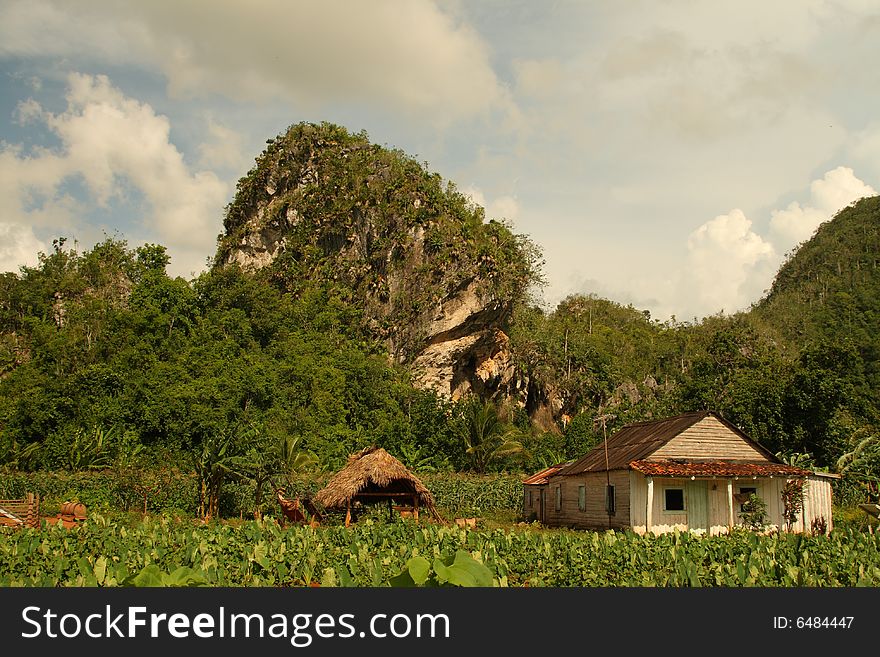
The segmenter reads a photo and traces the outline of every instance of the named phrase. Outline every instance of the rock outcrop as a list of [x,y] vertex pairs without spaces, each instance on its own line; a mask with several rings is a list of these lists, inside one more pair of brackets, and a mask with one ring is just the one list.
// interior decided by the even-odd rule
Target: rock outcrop
[[504,329],[514,303],[522,296],[534,272],[527,241],[498,221],[486,221],[482,210],[406,155],[371,144],[364,134],[352,135],[337,126],[298,124],[272,141],[247,176],[239,181],[237,195],[228,208],[215,265],[239,265],[245,270],[266,272],[277,284],[296,293],[310,285],[324,285],[361,310],[365,329],[383,341],[392,358],[409,367],[415,384],[455,400],[471,392],[485,398],[510,400],[526,407],[530,382],[516,369]]

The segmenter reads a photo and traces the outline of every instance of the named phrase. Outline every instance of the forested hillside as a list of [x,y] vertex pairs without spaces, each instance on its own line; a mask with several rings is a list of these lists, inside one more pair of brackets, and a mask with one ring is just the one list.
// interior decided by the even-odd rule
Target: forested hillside
[[263,434],[300,440],[300,447],[319,453],[330,463],[337,463],[363,443],[372,440],[396,446],[420,444],[443,453],[444,429],[429,417],[442,412],[439,406],[407,385],[403,371],[391,366],[383,350],[362,333],[357,310],[326,291],[316,289],[295,297],[233,267],[218,269],[190,282],[166,276],[164,248],[153,244],[130,251],[123,242],[109,240],[82,254],[64,249],[61,243],[34,268],[3,276],[2,326],[3,330],[0,411],[4,457],[20,466],[73,469],[102,467],[121,459],[150,455],[155,462],[183,461],[220,437],[239,442],[255,427]]
[[880,390],[880,267],[880,197],[864,198],[842,211],[835,219],[820,226],[814,237],[795,250],[780,269],[768,296],[755,306],[754,315],[778,330],[787,348],[797,350],[800,345],[833,341],[847,341],[857,349],[863,363],[866,388],[875,391]]
[[819,228],[815,237],[794,251],[781,269],[770,293],[748,312],[708,317],[696,324],[652,321],[648,313],[593,296],[571,296],[548,314],[535,307],[519,309],[512,332],[515,353],[524,370],[548,390],[566,427],[565,436],[555,439],[559,459],[574,456],[602,438],[603,425],[610,431],[628,422],[701,409],[715,409],[766,446],[790,459],[851,473],[876,494],[880,463],[878,361],[880,326],[880,269],[876,268],[880,250],[880,196],[859,201]]
[[333,470],[353,451],[371,444],[381,445],[418,471],[534,469],[579,455],[624,423],[700,409],[714,409],[785,459],[842,471],[857,492],[876,494],[880,446],[878,435],[880,198],[865,199],[838,214],[787,259],[769,294],[748,312],[707,318],[697,324],[655,321],[644,311],[590,295],[570,297],[548,313],[527,296],[529,286],[540,282],[540,254],[527,237],[514,234],[412,159],[333,126],[300,124],[270,142],[229,207],[214,267],[191,282],[166,275],[167,255],[161,244],[137,247],[112,238],[79,253],[60,238],[36,266],[0,276],[0,461],[10,468],[77,470],[174,464],[208,479],[216,464],[256,481],[277,465]]

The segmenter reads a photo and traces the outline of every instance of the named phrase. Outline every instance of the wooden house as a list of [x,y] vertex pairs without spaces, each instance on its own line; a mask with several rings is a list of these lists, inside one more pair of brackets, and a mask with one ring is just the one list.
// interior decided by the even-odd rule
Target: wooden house
[[[713,411],[702,411],[660,420],[628,424],[580,459],[541,471],[524,481],[524,517],[537,519],[547,525],[594,529],[631,529],[638,533],[663,533],[678,530],[712,534],[726,533],[743,522],[743,505],[752,493],[758,495],[766,505],[768,529],[789,529],[794,532],[831,531],[831,481],[836,475],[813,472],[786,464]],[[790,480],[803,481],[803,508],[790,528],[784,520],[783,489]]]
[[551,466],[532,475],[524,480],[523,516],[526,521],[531,522],[536,521],[545,524],[546,516],[546,504],[549,479],[572,461]]

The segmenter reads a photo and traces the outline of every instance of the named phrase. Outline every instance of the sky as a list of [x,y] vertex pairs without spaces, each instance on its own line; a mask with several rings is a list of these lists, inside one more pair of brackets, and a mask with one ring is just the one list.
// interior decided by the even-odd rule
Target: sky
[[548,309],[570,294],[596,294],[650,312],[655,319],[685,321],[746,309],[763,296],[785,256],[842,208],[880,188],[880,4],[875,0],[671,1],[349,0],[186,0],[127,3],[96,0],[0,0],[0,272],[34,265],[59,236],[83,251],[109,235],[135,246],[147,242],[165,244],[171,257],[169,273],[191,278],[207,267],[222,228],[223,209],[269,139],[299,121],[330,121],[412,155],[486,208],[487,218],[504,219],[542,247],[545,263],[544,303]]

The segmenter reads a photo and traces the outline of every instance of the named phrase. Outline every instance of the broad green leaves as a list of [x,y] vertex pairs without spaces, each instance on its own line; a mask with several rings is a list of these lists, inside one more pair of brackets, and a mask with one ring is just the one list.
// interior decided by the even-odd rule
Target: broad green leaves
[[389,581],[391,585],[397,587],[430,586],[485,587],[493,587],[496,583],[492,571],[475,559],[466,550],[457,550],[454,555],[443,557],[435,557],[432,562],[421,556],[414,556],[408,560],[404,569],[397,575],[391,577]]
[[467,531],[459,528],[403,522],[386,525],[367,523],[355,527],[279,528],[273,521],[246,522],[236,527],[217,524],[195,526],[188,522],[146,521],[133,528],[95,517],[78,529],[0,530],[0,586],[306,586],[314,583],[323,586],[662,586],[681,587],[704,586],[802,586],[817,587],[880,586],[880,536],[838,528],[829,536],[795,535],[760,535],[740,530],[730,536],[696,537],[686,533],[641,537],[629,533],[515,530]]
[[149,564],[138,573],[122,581],[121,586],[142,587],[177,587],[202,586],[207,584],[204,578],[190,568],[181,566],[170,572],[164,572],[154,564]]

